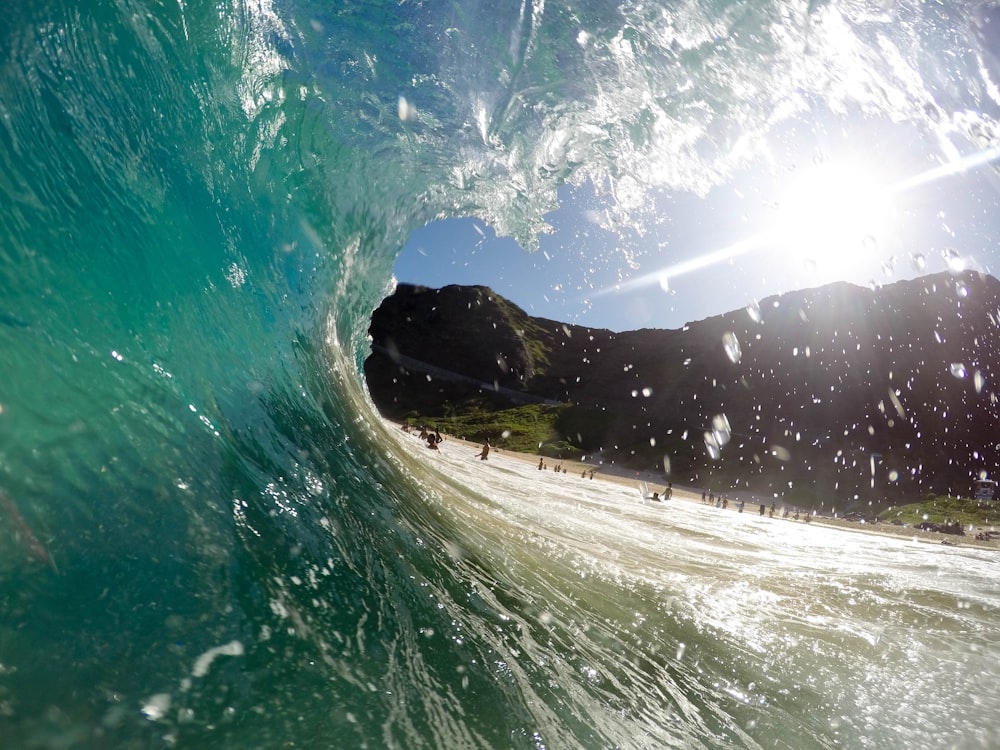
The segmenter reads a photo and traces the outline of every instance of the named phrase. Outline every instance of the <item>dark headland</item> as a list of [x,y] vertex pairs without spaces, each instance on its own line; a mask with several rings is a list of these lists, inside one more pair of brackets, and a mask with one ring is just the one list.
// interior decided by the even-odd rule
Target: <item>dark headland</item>
[[930,493],[969,497],[976,477],[995,474],[1000,460],[1000,409],[996,377],[1000,361],[1000,282],[987,274],[937,274],[871,289],[842,283],[765,298],[759,304],[688,324],[682,329],[615,332],[533,317],[484,286],[450,286],[437,289],[401,284],[371,316],[372,353],[365,363],[366,380],[375,405],[388,419],[435,421],[475,441],[488,437],[517,451],[542,443],[540,452],[599,461],[637,471],[653,471],[684,485],[749,491],[801,507],[880,508],[919,500]]

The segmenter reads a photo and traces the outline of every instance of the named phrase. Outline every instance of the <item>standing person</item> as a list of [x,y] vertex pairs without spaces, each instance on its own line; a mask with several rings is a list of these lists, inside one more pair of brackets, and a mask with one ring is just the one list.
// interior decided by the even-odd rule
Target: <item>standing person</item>
[[490,451],[490,444],[487,438],[482,448],[482,449],[479,455],[480,460],[488,460],[488,456]]

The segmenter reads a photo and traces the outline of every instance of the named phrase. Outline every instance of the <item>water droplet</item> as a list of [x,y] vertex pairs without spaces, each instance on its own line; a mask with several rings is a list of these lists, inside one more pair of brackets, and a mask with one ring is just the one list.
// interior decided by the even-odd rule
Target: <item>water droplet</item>
[[981,393],[984,387],[985,383],[985,379],[981,372],[977,369],[974,374],[974,383],[975,389],[977,393]]
[[771,447],[771,455],[781,461],[789,461],[791,457],[791,453],[785,448],[776,445]]
[[712,424],[712,433],[715,443],[720,448],[728,444],[731,438],[731,427],[725,414],[720,414],[713,417]]
[[946,248],[942,253],[943,258],[949,270],[953,273],[959,273],[965,270],[966,266],[965,260],[960,255],[954,248]]
[[404,122],[416,119],[417,115],[416,107],[409,103],[407,99],[403,96],[399,96],[397,103],[397,113],[400,120]]
[[924,255],[920,253],[913,253],[910,258],[910,264],[912,269],[917,272],[922,272],[926,266],[926,261]]
[[759,305],[756,301],[746,307],[746,310],[749,316],[754,322],[758,323],[762,323],[762,317]]
[[160,693],[154,695],[148,699],[141,709],[142,714],[149,720],[154,721],[161,719],[169,709],[172,701],[170,693]]
[[712,432],[704,432],[704,438],[706,452],[710,459],[717,460],[721,455],[721,451]]
[[742,354],[738,340],[736,336],[733,332],[729,331],[723,335],[723,343],[724,349],[729,359],[734,363],[738,363],[742,356]]
[[964,363],[952,363],[950,366],[950,371],[951,375],[957,378],[965,378],[967,373]]

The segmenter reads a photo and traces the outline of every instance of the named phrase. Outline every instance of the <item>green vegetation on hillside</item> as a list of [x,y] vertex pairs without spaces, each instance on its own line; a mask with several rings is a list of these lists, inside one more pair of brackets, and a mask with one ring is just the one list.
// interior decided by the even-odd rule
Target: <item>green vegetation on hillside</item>
[[438,417],[413,414],[407,420],[413,425],[425,425],[469,441],[480,442],[489,439],[494,446],[513,451],[569,459],[580,458],[583,452],[568,441],[557,429],[560,413],[571,407],[567,405],[555,406],[532,404],[496,411],[474,411],[458,415]]
[[885,522],[891,522],[897,519],[908,525],[915,525],[925,522],[943,524],[949,521],[961,523],[966,529],[970,526],[985,527],[1000,525],[1000,501],[982,501],[930,494],[921,502],[892,507],[879,514],[879,518]]

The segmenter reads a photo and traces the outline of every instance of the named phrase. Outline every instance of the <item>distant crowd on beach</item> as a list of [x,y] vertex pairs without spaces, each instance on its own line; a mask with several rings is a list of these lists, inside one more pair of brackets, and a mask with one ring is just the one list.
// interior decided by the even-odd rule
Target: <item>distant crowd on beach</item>
[[[426,442],[429,449],[434,450],[438,450],[440,445],[444,439],[441,435],[438,429],[431,430],[421,425],[417,430],[419,431],[419,439]],[[415,430],[407,423],[402,423],[401,428],[404,432],[411,433]]]
[[[444,439],[438,429],[425,426],[415,427],[403,422],[400,429],[409,434],[417,433],[420,440],[425,441],[429,449],[437,450]],[[701,491],[701,502],[722,509],[728,509],[730,501],[727,494],[716,494],[712,489]],[[540,456],[537,467],[538,471],[552,470],[556,473],[569,473],[559,458],[550,466],[545,456]],[[643,498],[653,501],[669,501],[673,496],[673,485],[670,481],[662,492],[654,491]],[[802,518],[807,522],[811,519],[808,513],[800,514],[799,510],[790,511],[782,506],[780,513],[781,518],[791,517],[795,520]],[[771,502],[770,507],[760,503],[758,510],[760,516],[774,517],[777,511],[775,503]],[[475,456],[482,460],[488,460],[492,447],[487,438]],[[595,469],[586,467],[582,470],[581,478],[594,479]],[[743,513],[745,509],[745,500],[740,500],[737,506],[738,513]]]
[[[759,504],[758,511],[760,517],[767,516],[773,519],[777,512],[782,519],[791,517],[795,520],[802,518],[808,523],[810,519],[810,514],[806,513],[801,514],[797,508],[791,511],[783,505],[779,512],[773,500],[768,507],[765,503]],[[729,499],[727,495],[723,494],[716,495],[712,490],[702,490],[701,497],[701,502],[723,509],[728,509]],[[740,499],[737,509],[739,513],[743,513],[745,509],[745,501]]]
[[[757,499],[750,501],[761,517],[788,519],[810,523],[814,518],[819,522],[826,522],[826,516],[820,516],[817,510],[801,510],[796,507],[779,506],[772,500],[769,504],[761,503]],[[745,513],[748,502],[744,499],[732,500],[727,493],[717,493],[711,489],[701,489],[700,493],[701,503],[727,510],[733,502],[738,513]],[[400,426],[405,433],[418,436],[428,449],[437,451],[444,439],[439,429],[421,425],[416,427],[403,422]],[[672,499],[674,487],[671,481],[660,491],[651,491],[637,470],[635,477],[643,501],[664,502]],[[581,468],[580,478],[594,480],[596,472],[604,471],[603,478],[628,480],[628,475],[623,473],[619,467],[595,467],[585,466]],[[964,536],[964,529],[958,523],[933,524],[924,522],[913,527],[919,531],[927,530]],[[566,468],[562,459],[538,456],[537,471],[552,471],[558,474],[570,474],[570,469]],[[996,546],[1000,533],[992,528],[987,530],[978,529],[974,540]],[[472,456],[486,462],[495,448],[487,438]],[[684,492],[696,501],[699,490],[691,487],[684,487]],[[891,523],[897,526],[906,526],[897,520]],[[871,524],[879,524],[879,518],[871,519]],[[843,520],[857,520],[849,514]],[[941,544],[956,544],[945,539]],[[459,441],[466,442],[464,438]]]
[[[444,439],[438,429],[425,426],[414,427],[404,422],[401,426],[402,430],[409,434],[417,433],[420,440],[424,441],[430,450],[438,450]],[[729,497],[724,494],[717,495],[711,490],[703,490],[701,494],[701,502],[723,509],[729,509]],[[673,496],[673,485],[670,481],[662,492],[657,491],[647,494],[645,483],[641,483],[645,499],[657,502],[669,501]],[[482,460],[488,460],[492,447],[487,438],[475,456]],[[759,504],[759,515],[773,517],[777,510],[773,501],[769,508],[764,504]],[[556,473],[569,473],[561,459],[554,459],[559,462],[552,464],[551,469]],[[581,478],[594,479],[595,468],[583,468]],[[542,471],[550,469],[545,456],[540,456],[537,469]],[[783,506],[780,517],[787,518],[791,515],[789,510]],[[740,500],[737,509],[742,514],[745,509],[745,501]],[[795,508],[793,517],[795,521],[800,519],[800,512]],[[803,514],[806,523],[810,520],[809,514]]]
[[[444,440],[439,430],[435,428],[432,430],[424,426],[416,428],[404,422],[401,426],[402,431],[411,434],[418,431],[418,438],[427,443],[427,447],[432,450],[439,450],[439,446]],[[481,460],[487,460],[491,449],[490,441],[487,438],[477,455]]]

